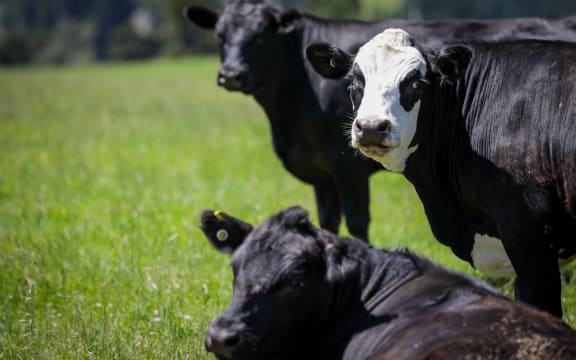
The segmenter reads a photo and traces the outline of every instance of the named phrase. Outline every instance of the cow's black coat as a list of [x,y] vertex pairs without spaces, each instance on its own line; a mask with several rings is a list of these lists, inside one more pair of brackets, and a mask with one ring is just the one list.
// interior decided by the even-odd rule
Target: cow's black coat
[[[501,240],[516,274],[516,294],[517,298],[561,316],[561,285],[558,263],[576,254],[576,102],[576,43],[534,40],[520,40],[494,43],[472,43],[446,46],[439,51],[429,48],[421,49],[427,59],[428,67],[415,136],[412,143],[418,145],[418,150],[407,159],[404,175],[414,186],[422,202],[433,233],[440,242],[451,247],[456,256],[472,263],[471,253],[475,234],[486,234]],[[317,45],[310,51],[319,51],[341,57],[340,63],[351,63],[350,56],[334,48],[327,48]],[[318,70],[329,65],[317,63]]]
[[489,20],[459,20],[424,22],[393,20],[377,22],[342,21],[321,19],[295,10],[258,1],[228,1],[221,14],[195,5],[187,9],[186,16],[194,23],[203,28],[215,30],[220,42],[221,66],[218,76],[218,83],[230,90],[239,90],[252,95],[265,111],[270,122],[274,150],[290,173],[314,187],[321,227],[337,233],[342,212],[350,233],[359,238],[368,239],[369,210],[369,176],[382,167],[372,161],[357,155],[348,147],[345,130],[349,120],[348,95],[344,86],[337,82],[319,77],[304,59],[304,49],[308,44],[319,41],[331,42],[348,51],[352,51],[384,28],[399,27],[408,30],[417,40],[428,43],[444,40],[465,39],[493,39],[530,37],[575,39],[571,18],[554,21],[539,19]]
[[[281,212],[250,232],[247,237],[233,240],[239,245],[233,252],[234,290],[232,301],[223,315],[212,323],[205,337],[206,347],[220,359],[411,359],[572,359],[576,357],[576,333],[559,319],[525,305],[513,302],[477,280],[454,273],[406,251],[377,250],[362,242],[340,237],[311,225],[304,209],[294,207]],[[202,215],[202,229],[210,239],[221,228],[229,229],[243,226],[234,217],[215,217],[206,212]]]

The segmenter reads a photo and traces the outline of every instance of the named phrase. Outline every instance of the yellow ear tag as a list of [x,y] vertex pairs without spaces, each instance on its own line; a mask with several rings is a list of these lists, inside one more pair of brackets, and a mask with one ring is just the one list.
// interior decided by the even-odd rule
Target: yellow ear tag
[[223,229],[219,229],[216,233],[216,238],[220,241],[225,241],[228,239],[229,235],[227,230]]
[[222,220],[220,221],[224,220],[223,213],[222,211],[216,210],[218,211],[214,211],[213,215],[217,218],[215,219]]

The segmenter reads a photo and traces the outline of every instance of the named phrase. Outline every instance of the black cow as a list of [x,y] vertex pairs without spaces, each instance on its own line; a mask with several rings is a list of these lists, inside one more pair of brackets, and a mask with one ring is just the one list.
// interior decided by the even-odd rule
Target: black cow
[[516,276],[516,298],[561,316],[561,280],[559,274],[559,262],[566,262],[576,255],[576,105],[576,43],[530,40],[490,43],[453,44],[439,49],[421,48],[402,30],[389,28],[364,45],[355,58],[330,45],[312,45],[308,50],[309,57],[324,76],[337,77],[350,71],[351,93],[356,113],[351,132],[351,145],[367,156],[379,161],[388,169],[402,172],[414,186],[422,202],[433,233],[440,242],[451,247],[454,253],[480,270],[490,274]]
[[211,324],[205,338],[206,348],[220,359],[354,359],[411,359],[576,359],[576,332],[556,317],[521,303],[514,303],[486,285],[470,277],[457,274],[406,251],[377,250],[362,242],[340,237],[312,225],[305,210],[294,206],[281,212],[250,232],[233,217],[216,216],[208,210],[201,215],[201,229],[218,248],[215,233],[222,230],[232,231],[237,248],[233,252],[232,266],[234,274],[233,297],[230,305],[223,315]]
[[375,162],[357,155],[347,144],[344,128],[349,121],[350,113],[346,101],[348,92],[340,83],[320,78],[304,59],[304,49],[310,42],[331,42],[350,52],[386,27],[401,27],[411,32],[417,39],[426,43],[442,40],[480,38],[516,38],[520,37],[565,38],[575,40],[576,17],[547,22],[543,19],[485,20],[419,22],[396,20],[376,22],[344,21],[321,19],[292,9],[252,0],[248,1],[228,1],[221,14],[202,7],[192,6],[185,11],[190,21],[202,28],[214,30],[218,38],[222,63],[218,75],[218,84],[230,90],[252,95],[264,110],[270,122],[274,150],[288,171],[303,182],[313,185],[321,227],[337,233],[343,212],[350,234],[368,240],[369,208],[369,176],[381,168]]

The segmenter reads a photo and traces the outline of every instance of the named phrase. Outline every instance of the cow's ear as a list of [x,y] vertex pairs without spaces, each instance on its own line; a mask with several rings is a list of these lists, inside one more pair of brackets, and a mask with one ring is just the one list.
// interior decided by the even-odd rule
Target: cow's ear
[[470,48],[462,45],[455,45],[451,46],[448,46],[442,49],[436,57],[434,63],[437,70],[442,77],[442,79],[451,82],[455,80],[464,74],[469,64],[472,57],[472,52]]
[[325,247],[326,265],[326,278],[329,283],[333,283],[345,281],[347,279],[358,269],[357,264],[358,258],[354,258],[354,248],[348,246],[347,242],[330,233],[323,231],[322,234],[323,242]]
[[331,44],[323,43],[310,44],[306,49],[306,57],[316,72],[326,78],[333,79],[339,79],[345,76],[349,71],[353,62],[353,56]]
[[233,253],[243,242],[246,237],[252,230],[253,226],[239,219],[229,215],[221,211],[206,210],[201,213],[200,220],[200,228],[212,245],[219,251],[227,253]]
[[278,26],[278,31],[281,33],[287,33],[291,32],[294,28],[297,22],[302,16],[298,10],[290,8],[275,7],[271,7],[270,11],[272,15],[275,19]]
[[190,21],[201,28],[210,30],[214,29],[219,17],[218,13],[204,7],[198,6],[190,6],[184,9],[184,16]]
[[298,231],[308,233],[314,233],[314,226],[311,224],[308,211],[298,206],[293,206],[284,210],[279,213],[278,217],[287,229],[295,229]]

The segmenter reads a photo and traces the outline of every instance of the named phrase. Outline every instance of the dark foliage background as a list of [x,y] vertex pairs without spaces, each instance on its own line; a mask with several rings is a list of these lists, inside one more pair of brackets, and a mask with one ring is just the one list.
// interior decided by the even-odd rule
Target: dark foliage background
[[[92,61],[141,59],[162,56],[176,56],[211,52],[215,51],[215,43],[210,33],[196,30],[182,18],[182,9],[189,4],[203,5],[216,9],[222,8],[223,0],[0,0],[0,64],[53,63],[63,64]],[[325,17],[352,18],[368,20],[394,17],[420,19],[459,18],[493,18],[537,16],[555,18],[576,13],[576,1],[572,0],[467,0],[280,0],[276,2]]]

